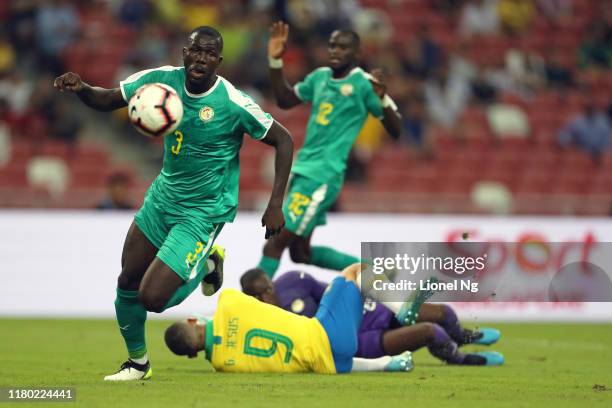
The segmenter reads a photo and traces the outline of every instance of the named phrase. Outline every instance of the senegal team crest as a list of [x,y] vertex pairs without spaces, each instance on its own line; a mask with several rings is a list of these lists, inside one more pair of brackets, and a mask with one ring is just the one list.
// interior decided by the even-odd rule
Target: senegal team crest
[[199,116],[202,121],[206,122],[211,120],[214,116],[214,111],[211,107],[205,106],[199,112]]
[[340,89],[341,94],[345,96],[350,96],[353,92],[353,85],[349,84],[343,84]]

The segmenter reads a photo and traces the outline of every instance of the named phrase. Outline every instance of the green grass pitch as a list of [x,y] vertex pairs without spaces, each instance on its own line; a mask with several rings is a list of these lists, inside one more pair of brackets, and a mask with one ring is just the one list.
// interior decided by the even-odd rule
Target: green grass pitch
[[[502,367],[454,367],[442,365],[425,351],[415,353],[415,370],[410,373],[369,373],[333,376],[318,375],[232,374],[213,373],[209,364],[202,358],[190,360],[173,356],[163,345],[163,331],[168,321],[149,321],[147,332],[154,373],[151,381],[115,384],[104,383],[101,378],[117,369],[125,356],[122,340],[113,320],[37,320],[1,319],[0,324],[0,387],[37,386],[76,386],[76,403],[53,403],[52,407],[201,407],[235,406],[286,407],[350,407],[361,406],[371,408],[399,406],[408,407],[559,407],[572,406],[579,407],[612,406],[612,327],[608,325],[580,324],[505,324],[493,325],[502,329],[502,341],[493,348],[506,355],[506,365]],[[41,407],[41,403],[0,404],[0,408],[11,405]]]

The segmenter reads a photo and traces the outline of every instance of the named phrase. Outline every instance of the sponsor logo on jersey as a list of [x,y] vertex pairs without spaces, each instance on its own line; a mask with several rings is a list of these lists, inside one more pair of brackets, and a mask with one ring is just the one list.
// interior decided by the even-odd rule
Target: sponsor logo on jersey
[[204,106],[199,112],[199,116],[202,121],[206,122],[211,120],[214,116],[214,111],[211,107],[207,106]]
[[350,96],[353,92],[354,89],[352,84],[343,84],[340,89],[341,94],[345,96]]
[[304,311],[305,306],[305,302],[302,299],[298,298],[299,299],[295,299],[291,304],[291,311],[294,313],[298,314]]

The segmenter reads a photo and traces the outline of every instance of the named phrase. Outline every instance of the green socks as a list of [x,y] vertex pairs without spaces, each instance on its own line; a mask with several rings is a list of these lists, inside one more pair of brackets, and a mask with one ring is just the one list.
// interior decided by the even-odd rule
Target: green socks
[[[147,315],[147,311],[140,302],[138,298],[138,291],[128,291],[117,288],[115,303],[116,316],[118,324],[128,350],[129,356],[132,360],[145,357],[147,353],[145,338],[145,323]],[[200,283],[202,278],[198,277],[180,286],[165,306],[164,310],[179,304],[191,294]]]
[[273,277],[279,266],[281,260],[265,256],[262,256],[261,260],[257,266],[257,268],[263,270],[270,279]]
[[131,359],[138,359],[144,357],[147,352],[145,338],[145,330],[144,330],[147,312],[138,299],[138,291],[128,291],[117,288],[117,295],[115,301],[116,318],[122,335],[126,344]]
[[[360,262],[360,259],[351,255],[345,254],[328,247],[315,246],[311,248],[311,258],[309,264],[315,265],[323,268],[340,271],[354,263]],[[263,270],[269,278],[272,278],[276,272],[281,260],[265,256],[263,256],[256,268]]]
[[318,246],[312,246],[311,251],[310,264],[318,266],[323,268],[340,271],[349,266],[360,261],[360,259],[351,255],[345,254],[328,247]]

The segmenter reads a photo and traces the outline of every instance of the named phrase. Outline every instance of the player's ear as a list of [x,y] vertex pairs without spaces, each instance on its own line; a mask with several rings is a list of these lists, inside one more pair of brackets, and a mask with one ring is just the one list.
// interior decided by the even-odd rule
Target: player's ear
[[182,50],[182,55],[184,59],[187,54],[187,47],[183,47]]
[[223,56],[221,54],[218,59],[219,63],[219,65],[221,64],[223,60]]

